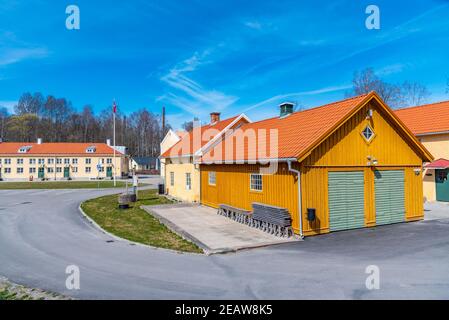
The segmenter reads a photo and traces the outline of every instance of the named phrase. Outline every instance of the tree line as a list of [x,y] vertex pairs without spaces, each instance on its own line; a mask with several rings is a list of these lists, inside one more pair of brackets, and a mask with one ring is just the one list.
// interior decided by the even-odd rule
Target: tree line
[[[10,115],[5,108],[0,108],[0,137],[3,141],[20,142],[35,142],[38,138],[42,138],[44,142],[79,142],[92,143],[105,142],[113,137],[113,117],[112,106],[106,108],[97,114],[95,114],[91,105],[84,106],[81,111],[76,111],[70,102],[65,98],[57,98],[51,95],[44,97],[40,92],[32,94],[28,92],[22,95],[14,109],[14,113]],[[170,128],[167,124],[163,133],[161,117],[145,109],[141,109],[128,115],[120,111],[119,106],[116,116],[116,144],[128,147],[130,154],[136,156],[160,156],[160,142]]]

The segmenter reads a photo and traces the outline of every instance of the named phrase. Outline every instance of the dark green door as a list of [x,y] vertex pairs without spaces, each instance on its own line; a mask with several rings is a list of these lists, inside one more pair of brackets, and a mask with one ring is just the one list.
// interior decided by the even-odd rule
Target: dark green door
[[44,178],[45,169],[43,168],[38,168],[38,178]]
[[405,219],[405,195],[404,186],[405,182],[404,171],[400,170],[392,170],[390,171],[375,171],[375,196],[376,218],[376,225],[382,225],[403,222]]
[[446,170],[435,170],[436,193],[436,200],[438,201],[449,202],[449,184],[448,177],[449,169],[444,169]]
[[364,210],[364,171],[352,171],[350,172],[329,172],[328,177],[329,219],[330,231],[336,231],[360,228],[365,227]]
[[112,167],[107,167],[107,172],[106,170],[107,176],[108,177],[112,177]]
[[69,167],[65,167],[64,170],[64,178],[69,178],[70,176],[70,169]]

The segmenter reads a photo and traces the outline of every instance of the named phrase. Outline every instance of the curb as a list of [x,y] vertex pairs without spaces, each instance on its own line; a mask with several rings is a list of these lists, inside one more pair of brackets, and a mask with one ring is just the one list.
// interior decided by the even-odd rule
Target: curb
[[81,214],[87,221],[89,223],[97,229],[102,233],[120,242],[124,242],[133,245],[152,249],[157,250],[161,250],[173,253],[182,254],[188,254],[198,256],[204,255],[200,253],[188,252],[187,252],[164,248],[151,246],[151,245],[144,244],[119,237],[109,232],[104,229],[85,213],[81,206],[84,202],[82,202],[78,207],[78,209]]

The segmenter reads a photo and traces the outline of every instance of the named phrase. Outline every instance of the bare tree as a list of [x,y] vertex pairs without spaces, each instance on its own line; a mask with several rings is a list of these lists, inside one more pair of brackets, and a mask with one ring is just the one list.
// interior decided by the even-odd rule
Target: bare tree
[[7,109],[4,107],[0,107],[0,139],[4,139],[5,135],[5,131],[6,123],[8,119],[9,114]]
[[358,71],[354,72],[353,85],[353,89],[346,94],[349,96],[366,94],[372,91],[376,91],[379,95],[390,107],[395,108],[421,104],[427,99],[430,93],[425,86],[416,82],[405,82],[401,85],[393,84],[388,83],[382,80],[377,76],[372,68],[368,68],[360,72]]
[[405,81],[402,86],[402,90],[403,104],[407,106],[418,106],[423,104],[427,101],[431,94],[425,86],[416,82],[411,82]]

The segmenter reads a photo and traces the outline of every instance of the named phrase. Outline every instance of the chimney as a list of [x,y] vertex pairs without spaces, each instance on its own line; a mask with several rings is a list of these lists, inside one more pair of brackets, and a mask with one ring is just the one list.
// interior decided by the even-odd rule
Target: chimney
[[280,111],[280,117],[284,117],[289,115],[293,113],[294,105],[294,103],[288,102],[284,102],[279,105]]
[[111,146],[111,139],[107,139],[106,142],[107,145],[110,146]]
[[213,112],[210,114],[211,120],[211,124],[213,124],[220,121],[220,114],[222,113],[217,112]]
[[40,145],[42,144],[42,138],[38,138],[37,140],[37,144]]

